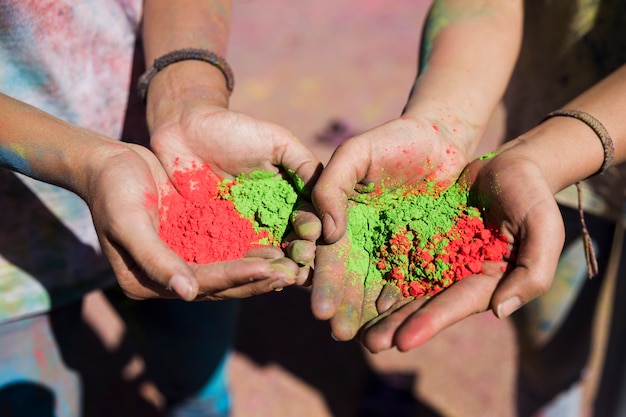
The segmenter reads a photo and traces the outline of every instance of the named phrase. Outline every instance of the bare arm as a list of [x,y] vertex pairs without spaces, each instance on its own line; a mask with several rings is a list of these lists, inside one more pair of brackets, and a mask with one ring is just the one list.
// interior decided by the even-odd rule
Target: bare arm
[[505,91],[520,49],[523,20],[523,0],[485,0],[477,1],[455,0],[438,0],[433,3],[425,24],[420,51],[420,66],[417,78],[405,110],[405,116],[430,116],[443,127],[452,130],[450,137],[470,159],[490,117]]
[[283,258],[277,259],[250,258],[207,265],[189,265],[166,245],[158,235],[159,209],[160,193],[171,188],[166,172],[153,154],[144,147],[120,142],[86,129],[72,125],[33,107],[0,93],[0,106],[3,110],[0,126],[0,166],[67,189],[79,195],[88,204],[103,251],[111,264],[120,285],[129,297],[138,299],[156,297],[194,299],[242,298],[292,284],[298,271],[296,264]]
[[[454,181],[471,159],[493,111],[503,95],[517,57],[521,40],[523,0],[439,0],[434,2],[427,19],[421,47],[421,66],[403,115],[345,142],[336,150],[313,190],[313,200],[322,218],[324,239],[331,245],[318,247],[313,290],[313,311],[317,318],[330,320],[335,337],[343,340],[352,338],[362,323],[378,312],[362,300],[377,300],[376,288],[365,295],[360,279],[345,279],[344,262],[335,254],[345,238],[348,201],[359,185],[382,184],[386,187],[413,185],[427,178],[444,183]],[[395,300],[380,304],[387,307]]]
[[[369,350],[378,351],[395,346],[402,350],[412,349],[425,342],[440,331],[470,315],[490,309],[500,318],[506,317],[523,305],[546,292],[551,285],[564,241],[564,225],[553,195],[564,188],[597,172],[603,162],[603,149],[597,136],[584,122],[568,117],[555,117],[548,120],[519,137],[501,146],[492,158],[473,161],[468,168],[465,177],[472,185],[473,192],[490,202],[485,208],[484,219],[498,226],[509,239],[516,251],[515,259],[510,259],[506,273],[501,277],[496,273],[470,277],[457,283],[428,302],[418,300],[387,312],[363,332],[362,341]],[[624,66],[562,108],[583,111],[593,116],[603,124],[613,139],[615,147],[615,163],[626,162],[626,125],[622,116],[626,110],[626,66]]]

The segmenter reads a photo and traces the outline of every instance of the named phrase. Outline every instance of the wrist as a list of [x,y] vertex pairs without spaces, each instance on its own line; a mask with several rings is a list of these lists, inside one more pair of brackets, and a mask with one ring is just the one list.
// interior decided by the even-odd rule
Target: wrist
[[159,71],[151,80],[146,99],[146,110],[148,126],[151,132],[163,125],[179,121],[182,115],[199,104],[211,105],[222,108],[228,108],[230,94],[225,77],[221,70],[205,62],[194,60],[187,60],[171,64]]
[[581,121],[567,117],[549,118],[514,141],[513,145],[520,156],[533,160],[540,168],[550,187],[551,191],[555,194],[565,188],[597,173],[603,162],[603,148],[595,133]]
[[441,137],[456,147],[465,157],[470,162],[486,128],[486,123],[478,123],[469,119],[467,115],[457,109],[453,111],[449,106],[433,102],[426,106],[422,104],[414,105],[405,109],[403,117],[411,119],[421,123],[428,122],[433,130]]

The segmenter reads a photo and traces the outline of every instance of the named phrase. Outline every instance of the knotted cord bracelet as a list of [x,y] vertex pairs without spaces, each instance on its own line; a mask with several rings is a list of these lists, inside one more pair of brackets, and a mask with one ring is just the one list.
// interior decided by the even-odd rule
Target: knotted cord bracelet
[[170,52],[156,59],[151,67],[139,77],[137,87],[138,93],[141,99],[145,101],[149,84],[153,77],[161,70],[171,64],[186,60],[198,60],[209,63],[219,69],[225,77],[227,90],[232,93],[234,86],[234,76],[231,68],[224,58],[208,50],[196,48],[187,48]]
[[606,171],[611,164],[614,158],[614,145],[612,139],[604,126],[596,119],[587,113],[576,110],[557,110],[548,114],[544,119],[544,121],[550,118],[558,116],[569,117],[574,118],[583,122],[589,126],[599,138],[602,144],[604,153],[604,158],[603,163],[597,173],[601,174]]
[[[605,172],[612,163],[614,156],[614,144],[606,128],[596,119],[587,113],[576,110],[556,110],[547,115],[544,120],[557,116],[570,117],[574,118],[583,122],[589,126],[599,138],[603,147],[604,157],[602,165],[596,174],[601,174]],[[595,277],[598,273],[598,264],[590,235],[586,226],[582,204],[582,187],[580,181],[575,184],[577,189],[578,207],[578,212],[583,235],[585,254],[589,278]]]

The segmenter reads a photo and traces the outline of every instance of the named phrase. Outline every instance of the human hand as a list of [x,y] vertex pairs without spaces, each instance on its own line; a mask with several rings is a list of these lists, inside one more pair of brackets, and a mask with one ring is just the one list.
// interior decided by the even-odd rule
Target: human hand
[[461,178],[471,184],[471,204],[481,209],[485,222],[496,226],[512,245],[512,255],[508,260],[506,272],[502,272],[500,263],[484,263],[482,274],[467,277],[433,297],[398,303],[362,328],[359,339],[372,353],[395,347],[402,351],[407,351],[421,345],[442,330],[471,315],[491,309],[500,319],[506,317],[524,304],[546,292],[550,287],[564,240],[564,228],[560,213],[553,196],[554,191],[538,165],[518,151],[524,147],[516,140],[503,147],[497,155],[490,159],[479,159],[472,162]]
[[291,220],[296,234],[287,237],[286,253],[301,267],[298,279],[298,284],[304,284],[310,281],[310,270],[315,254],[315,242],[321,234],[321,224],[310,203],[306,202],[308,191],[321,171],[321,163],[290,131],[279,125],[261,121],[240,113],[202,101],[198,101],[169,122],[161,122],[152,127],[151,146],[168,174],[172,179],[176,170],[195,165],[208,164],[214,173],[222,178],[231,179],[239,174],[262,170],[278,173],[299,184],[303,203]]
[[321,320],[329,319],[334,337],[340,340],[352,339],[363,323],[374,316],[375,304],[384,309],[403,297],[391,286],[384,287],[377,285],[357,288],[354,283],[359,280],[355,277],[344,279],[345,263],[337,252],[350,243],[344,242],[349,201],[357,193],[367,189],[370,184],[374,184],[374,191],[386,190],[415,185],[425,180],[448,184],[455,180],[468,161],[467,150],[458,146],[456,128],[444,126],[427,118],[401,117],[346,141],[337,149],[314,187],[312,194],[313,201],[322,219],[324,237],[329,246],[317,245],[316,266],[313,283],[312,306],[314,315]]
[[451,129],[427,118],[403,117],[388,122],[371,130],[347,140],[336,149],[313,189],[312,196],[313,202],[323,222],[323,237],[327,243],[335,243],[345,233],[347,220],[346,209],[350,198],[372,184],[383,189],[392,189],[415,184],[425,179],[441,183],[452,183],[470,160],[465,149],[461,148]]
[[299,271],[296,264],[283,256],[282,251],[276,248],[264,247],[250,251],[244,259],[199,265],[186,262],[165,244],[159,235],[159,211],[164,191],[172,188],[165,170],[153,154],[145,148],[135,145],[116,143],[114,152],[99,152],[98,157],[90,160],[86,184],[80,194],[88,202],[103,251],[110,262],[121,287],[129,298],[142,299],[157,297],[172,298],[178,297],[188,300],[213,300],[229,298],[241,298],[263,293],[293,284]]

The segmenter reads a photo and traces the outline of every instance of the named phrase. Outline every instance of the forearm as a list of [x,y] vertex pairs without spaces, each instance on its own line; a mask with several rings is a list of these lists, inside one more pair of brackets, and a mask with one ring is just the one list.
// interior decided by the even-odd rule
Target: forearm
[[[591,128],[581,121],[570,117],[553,117],[531,130],[513,143],[516,152],[522,157],[530,158],[538,163],[551,188],[555,193],[576,182],[584,179],[598,172],[603,162],[604,154],[601,141]],[[564,109],[571,109],[586,112],[599,121],[606,129],[613,141],[615,152],[614,165],[626,161],[626,123],[623,118],[626,113],[626,64],[587,91],[562,107]]]
[[517,58],[521,41],[523,14],[523,0],[485,0],[479,1],[457,0],[436,0],[428,16],[422,38],[420,65],[420,70],[405,110],[405,116],[426,115],[441,122],[440,128],[454,129],[460,149],[466,149],[466,155],[471,156],[492,114],[504,92]]
[[122,144],[91,131],[72,125],[35,108],[0,93],[0,108],[2,108],[2,123],[0,123],[0,166],[31,177],[43,181],[63,187],[83,196],[86,191],[90,172],[94,172],[91,167],[105,160],[107,155],[127,150]]
[[[209,50],[223,57],[226,55],[231,13],[231,2],[226,0],[145,0],[142,35],[143,37],[146,65],[150,67],[156,58],[172,51],[187,48],[200,48]],[[156,125],[169,122],[177,114],[201,99],[224,107],[228,105],[229,93],[227,89],[225,77],[219,69],[207,63],[193,60],[188,60],[172,64],[159,72],[150,83],[147,99],[148,124],[152,128]]]

